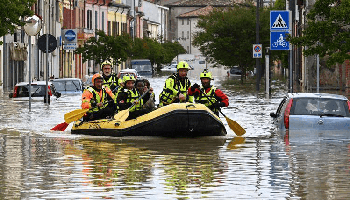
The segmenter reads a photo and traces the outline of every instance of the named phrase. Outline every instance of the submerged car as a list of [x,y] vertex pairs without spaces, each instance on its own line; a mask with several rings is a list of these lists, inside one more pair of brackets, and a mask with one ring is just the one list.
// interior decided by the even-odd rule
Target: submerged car
[[118,73],[117,77],[122,79],[124,75],[129,74],[134,76],[136,80],[137,79],[143,79],[143,77],[139,75],[137,71],[134,69],[124,69],[122,70]]
[[[29,82],[21,82],[15,85],[13,93],[9,93],[9,97],[15,100],[29,100]],[[31,91],[31,99],[41,101],[46,95],[45,91],[46,85],[46,81],[33,81],[35,82],[31,82],[30,93]],[[48,83],[48,94],[49,98],[53,96],[57,97],[57,98],[61,96],[61,94],[56,91],[52,85],[51,81],[49,82]]]
[[242,74],[242,70],[237,66],[233,66],[235,67],[230,68],[229,72],[228,70],[227,72],[229,76],[241,76]]
[[335,138],[350,138],[350,102],[345,96],[325,93],[288,93],[281,101],[276,112],[270,113],[270,115],[273,119],[273,124],[275,124],[279,132],[283,133],[282,136],[295,139],[301,141],[307,141],[313,139],[319,139],[322,135],[322,138],[328,137]]
[[322,93],[290,93],[283,98],[276,112],[270,114],[278,128],[285,129],[311,129],[332,130],[343,129],[350,130],[350,114],[349,112],[350,102],[345,96],[341,95]]
[[83,91],[83,87],[82,82],[79,78],[64,78],[60,79],[55,79],[51,80],[51,81],[55,88],[55,90],[63,95],[81,95]]

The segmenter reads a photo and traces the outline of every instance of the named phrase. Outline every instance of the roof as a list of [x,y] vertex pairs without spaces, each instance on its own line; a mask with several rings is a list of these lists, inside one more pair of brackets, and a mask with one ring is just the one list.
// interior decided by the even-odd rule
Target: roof
[[50,81],[61,81],[70,80],[74,80],[81,81],[81,79],[77,78],[59,78],[57,79],[53,79]]
[[120,70],[120,73],[126,72],[137,73],[136,69],[124,69]]
[[208,15],[214,8],[211,6],[205,6],[207,7],[197,9],[186,13],[184,13],[178,16],[178,18],[183,18],[198,17],[202,15]]
[[336,94],[324,93],[288,93],[288,96],[291,98],[322,98],[339,99],[342,100],[348,100],[345,96]]
[[[34,81],[30,83],[33,85],[46,85],[46,81]],[[29,85],[29,82],[19,82],[21,83],[17,83],[16,86],[20,86]],[[51,81],[49,81],[48,84],[51,84]]]
[[175,2],[167,4],[164,6],[171,7],[202,7],[210,5],[213,6],[232,6],[235,4],[242,2],[242,0],[180,0]]

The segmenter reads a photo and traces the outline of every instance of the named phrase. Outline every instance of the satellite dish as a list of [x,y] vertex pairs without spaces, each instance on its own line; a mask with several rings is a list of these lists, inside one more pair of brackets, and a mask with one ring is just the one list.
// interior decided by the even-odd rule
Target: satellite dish
[[33,36],[37,35],[40,31],[42,26],[42,22],[40,18],[36,15],[34,15],[25,19],[26,24],[24,25],[24,29],[27,34],[31,36]]

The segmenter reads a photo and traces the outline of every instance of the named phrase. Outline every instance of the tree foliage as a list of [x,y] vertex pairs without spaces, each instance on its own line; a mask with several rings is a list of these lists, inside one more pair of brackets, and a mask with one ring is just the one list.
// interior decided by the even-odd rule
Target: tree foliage
[[104,31],[96,31],[96,37],[92,37],[87,40],[83,47],[80,47],[75,50],[75,54],[82,54],[82,58],[84,62],[88,60],[93,60],[97,63],[101,63],[106,60],[113,62],[113,64],[119,64],[125,61],[130,57],[132,50],[132,40],[130,36],[125,34],[126,35],[120,35],[115,37],[106,35]]
[[180,54],[185,54],[186,52],[186,51],[182,45],[178,42],[175,42],[165,41],[162,45],[164,51],[164,55],[163,64],[172,63],[170,62],[174,59],[173,58]]
[[176,42],[174,43],[166,41],[167,42],[161,44],[154,39],[148,38],[134,38],[134,40],[128,35],[110,36],[106,35],[103,31],[96,31],[96,37],[92,37],[87,40],[84,46],[77,48],[75,51],[76,54],[81,54],[84,62],[88,60],[93,60],[97,63],[101,63],[106,60],[113,62],[113,64],[119,64],[125,61],[129,58],[134,59],[148,59],[151,61],[152,65],[157,64],[157,65],[169,63],[176,55],[187,52],[180,44]]
[[[252,56],[252,47],[256,42],[256,7],[251,5],[243,7],[237,6],[232,8],[216,9],[206,16],[201,16],[196,27],[199,27],[201,31],[195,33],[194,36],[193,44],[198,47],[203,55],[207,57],[208,61],[231,67],[234,66],[238,66],[245,72],[254,68],[255,60]],[[269,13],[267,9],[260,9],[260,42],[264,47],[269,46]]]
[[327,64],[330,66],[337,63],[341,63],[350,58],[349,52],[350,48],[350,34],[349,30],[350,20],[350,0],[320,0],[315,2],[314,6],[307,15],[307,27],[302,31],[302,36],[293,38],[291,39],[291,43],[308,47],[304,51],[305,55],[308,56],[318,54],[322,57],[328,56]]
[[25,17],[27,16],[31,16],[35,13],[29,8],[38,0],[1,0],[0,3],[0,37],[1,37],[9,33],[13,34],[18,26],[24,26],[25,23],[21,20]]

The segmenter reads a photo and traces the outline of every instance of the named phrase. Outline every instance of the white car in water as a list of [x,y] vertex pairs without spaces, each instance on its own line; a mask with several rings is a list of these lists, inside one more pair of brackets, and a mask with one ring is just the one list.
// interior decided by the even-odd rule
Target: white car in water
[[[46,81],[33,81],[35,82],[31,82],[30,93],[31,91],[31,100],[36,101],[43,101],[46,96],[45,90],[46,86]],[[14,100],[29,100],[29,82],[21,82],[15,85],[13,93],[10,93],[8,96]],[[49,98],[53,97],[57,97],[57,98],[61,96],[61,94],[56,91],[52,85],[52,82],[48,81],[48,94]]]

